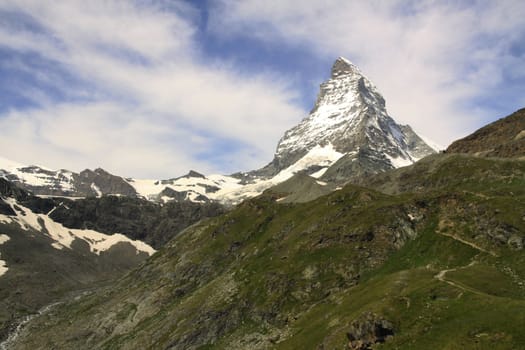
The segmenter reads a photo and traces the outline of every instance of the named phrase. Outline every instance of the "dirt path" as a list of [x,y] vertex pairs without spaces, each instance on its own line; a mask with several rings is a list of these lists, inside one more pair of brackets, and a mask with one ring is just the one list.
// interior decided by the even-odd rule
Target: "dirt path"
[[485,249],[474,243],[467,241],[460,237],[456,236],[452,234],[445,233],[441,231],[438,230],[437,233],[443,236],[445,236],[453,239],[464,244],[468,245],[473,248],[477,250],[491,255],[498,258],[498,254],[492,251]]
[[480,295],[490,295],[488,294],[473,288],[469,287],[463,285],[450,280],[446,279],[446,274],[449,272],[456,271],[460,269],[465,269],[474,265],[478,262],[474,260],[467,265],[454,268],[441,270],[441,271],[433,277],[440,281],[448,284],[459,289],[460,289],[465,292],[466,291],[474,293]]

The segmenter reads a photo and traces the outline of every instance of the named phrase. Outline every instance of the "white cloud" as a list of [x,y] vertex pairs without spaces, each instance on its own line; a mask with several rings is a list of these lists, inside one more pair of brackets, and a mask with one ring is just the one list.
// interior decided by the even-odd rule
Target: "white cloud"
[[[148,176],[166,177],[179,175],[191,168],[201,171],[231,171],[246,170],[260,166],[271,159],[275,145],[282,132],[305,114],[295,103],[295,93],[285,81],[269,74],[246,76],[237,71],[232,66],[199,58],[194,24],[190,21],[195,14],[191,7],[178,5],[166,12],[161,6],[141,5],[128,1],[73,1],[55,2],[52,7],[39,1],[2,1],[0,9],[32,17],[38,30],[23,29],[6,26],[0,28],[0,46],[38,56],[57,65],[93,86],[89,102],[50,103],[38,90],[26,92],[43,107],[27,111],[15,111],[0,118],[0,146],[11,151],[8,156],[18,161],[79,170],[85,167],[101,166],[116,173],[135,177]],[[222,164],[200,157],[224,142],[240,144],[242,148],[231,150],[231,160]],[[215,159],[221,159],[221,150],[217,149]],[[69,87],[60,82],[66,92]]]
[[[398,121],[411,124],[417,130],[443,144],[472,131],[486,121],[493,111],[488,108],[472,110],[472,102],[505,87],[505,74],[525,65],[522,59],[513,66],[506,65],[515,58],[508,50],[513,44],[523,42],[525,35],[525,7],[520,0],[458,2],[430,1],[381,1],[313,0],[308,2],[293,0],[269,3],[263,0],[223,0],[217,3],[212,26],[218,35],[225,36],[250,35],[272,46],[275,41],[283,41],[290,45],[303,45],[325,58],[343,55],[355,61],[378,86],[386,98],[389,111]],[[517,102],[520,98],[517,92],[508,87],[507,94]]]
[[[41,107],[28,110],[13,110],[0,117],[0,145],[15,161],[76,169],[100,166],[124,176],[172,177],[193,169],[204,172],[230,172],[255,168],[270,160],[279,137],[284,131],[307,114],[298,104],[293,79],[264,71],[248,75],[237,69],[234,60],[227,62],[203,56],[198,34],[199,13],[187,1],[55,1],[52,5],[36,0],[2,0],[0,11],[17,19],[0,22],[0,47],[46,62],[37,68],[22,59],[16,61],[0,58],[0,64],[28,74],[44,86],[59,90],[65,97],[57,100],[50,91],[22,82],[11,87]],[[518,1],[474,1],[470,6],[440,1],[370,1],[322,0],[301,1],[223,0],[211,2],[209,30],[226,40],[247,36],[265,44],[271,50],[283,44],[311,51],[325,62],[343,54],[355,61],[385,95],[390,113],[400,122],[409,123],[425,135],[444,144],[473,130],[483,118],[494,117],[486,107],[472,108],[472,102],[497,89],[501,90],[509,76],[525,78],[524,57],[512,52],[512,46],[523,41],[525,7]],[[13,25],[20,15],[20,23],[31,19],[32,25]],[[72,86],[63,71],[68,73],[75,82]],[[57,66],[56,72],[46,66]]]
[[183,152],[178,153],[166,148],[160,140],[167,138],[180,138],[184,136],[171,129],[167,129],[150,123],[147,117],[135,111],[124,109],[120,106],[106,103],[95,103],[86,105],[55,105],[48,108],[21,112],[12,112],[0,120],[0,127],[4,134],[0,140],[0,147],[5,150],[10,150],[6,157],[19,159],[53,168],[61,168],[66,166],[75,169],[83,169],[87,163],[95,167],[101,165],[108,170],[124,175],[134,175],[138,170],[142,176],[152,176],[159,168],[179,172],[179,163],[195,166],[201,166]]

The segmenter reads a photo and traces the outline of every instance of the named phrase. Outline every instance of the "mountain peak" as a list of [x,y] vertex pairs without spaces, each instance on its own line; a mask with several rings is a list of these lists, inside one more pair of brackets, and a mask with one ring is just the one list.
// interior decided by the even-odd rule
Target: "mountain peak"
[[173,180],[176,180],[184,178],[200,178],[204,179],[205,177],[206,176],[194,170],[190,170],[188,173],[182,176],[176,178]]
[[357,66],[347,59],[343,57],[338,57],[332,66],[331,73],[331,78],[333,79],[343,75],[356,75],[361,76],[363,75]]
[[[293,165],[318,147],[330,146],[333,151],[346,156],[347,164],[354,166],[352,162],[366,156],[362,164],[371,173],[411,164],[418,159],[435,151],[409,128],[398,125],[387,113],[384,99],[371,81],[351,62],[343,57],[338,57],[332,66],[331,78],[321,84],[317,100],[309,115],[296,126],[287,131],[279,141],[274,158],[270,164],[261,170],[261,174],[268,174],[272,176]],[[325,160],[334,162],[332,158]],[[371,163],[375,164],[372,170]]]

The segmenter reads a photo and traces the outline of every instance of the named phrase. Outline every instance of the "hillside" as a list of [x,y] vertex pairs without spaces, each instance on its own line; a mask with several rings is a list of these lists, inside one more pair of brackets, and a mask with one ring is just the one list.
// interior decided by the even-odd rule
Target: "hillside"
[[[406,178],[420,177],[426,188],[417,191],[390,195],[351,185],[313,201],[300,204],[282,204],[270,193],[245,202],[226,215],[192,226],[172,241],[139,268],[109,287],[55,309],[30,323],[14,348],[142,349],[146,348],[289,349],[367,349],[367,344],[384,342],[378,349],[445,349],[460,346],[466,349],[515,349],[525,342],[521,326],[525,321],[525,258],[523,251],[525,224],[525,162],[517,160],[487,159],[465,156],[436,155],[431,163],[447,166],[429,166],[422,175],[419,163],[404,170]],[[465,178],[457,177],[458,171],[471,175]]]
[[523,156],[525,153],[525,109],[520,109],[509,116],[500,119],[480,129],[468,136],[451,144],[446,151],[448,153],[466,153],[475,154],[492,157],[510,157]]
[[[282,204],[290,202],[307,202],[329,193],[350,180],[409,164],[434,151],[406,125],[399,125],[388,115],[384,98],[355,65],[343,58],[338,58],[332,66],[330,78],[322,84],[314,108],[297,126],[284,133],[278,145],[274,160],[262,169],[233,175],[204,175],[192,170],[185,175],[164,180],[127,178],[112,174],[101,168],[76,172],[63,169],[55,170],[35,165],[25,165],[0,157],[0,185],[2,189],[0,201],[0,255],[0,291],[4,296],[5,313],[0,314],[0,340],[14,330],[41,308],[87,288],[97,287],[124,274],[189,226],[209,217],[219,216],[244,199],[254,197],[273,187],[266,196],[274,196]],[[135,247],[146,247],[149,254],[135,252]]]
[[71,293],[77,294],[84,290],[94,288],[122,276],[126,272],[138,266],[149,256],[155,252],[153,248],[142,242],[131,239],[114,231],[108,234],[89,229],[70,229],[53,220],[50,216],[57,206],[64,204],[58,200],[38,198],[5,180],[0,178],[0,259],[0,325],[0,339],[4,339],[20,321],[33,314],[42,307],[58,301]]

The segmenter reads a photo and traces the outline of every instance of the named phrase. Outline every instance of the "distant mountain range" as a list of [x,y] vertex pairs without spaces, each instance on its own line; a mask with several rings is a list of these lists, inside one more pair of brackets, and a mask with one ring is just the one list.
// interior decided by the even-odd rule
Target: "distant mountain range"
[[287,180],[297,173],[305,173],[321,183],[342,184],[352,179],[411,164],[425,156],[436,152],[407,125],[398,125],[387,113],[384,99],[373,84],[349,61],[340,57],[334,62],[330,79],[322,84],[317,100],[310,114],[298,125],[287,131],[278,143],[274,159],[266,166],[261,169],[229,176],[219,175],[204,176],[192,170],[185,176],[163,180],[148,180],[125,178],[111,174],[102,169],[87,170],[77,173],[66,170],[52,170],[37,166],[25,166],[0,157],[0,175],[12,182],[39,195],[78,197],[113,195],[140,197],[155,201],[190,201],[203,203],[213,201],[225,204],[235,204],[246,198],[261,194],[265,189]]

